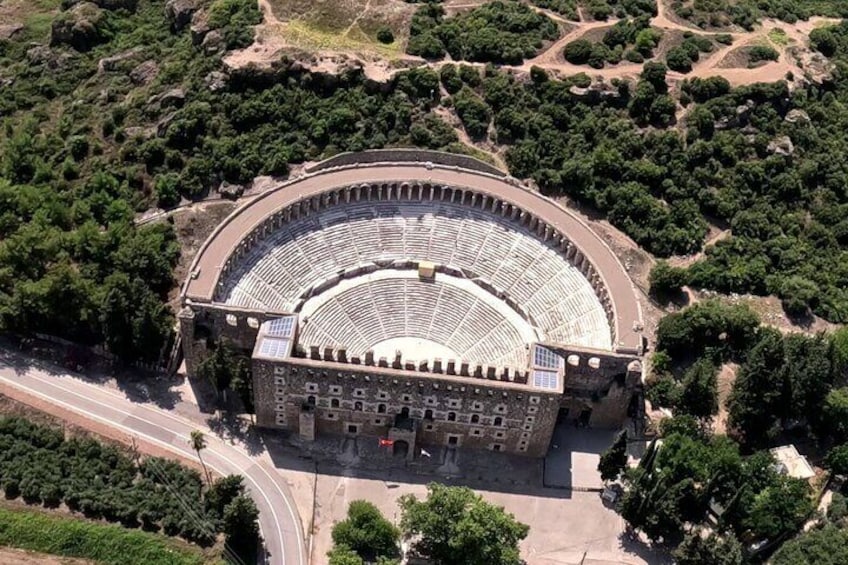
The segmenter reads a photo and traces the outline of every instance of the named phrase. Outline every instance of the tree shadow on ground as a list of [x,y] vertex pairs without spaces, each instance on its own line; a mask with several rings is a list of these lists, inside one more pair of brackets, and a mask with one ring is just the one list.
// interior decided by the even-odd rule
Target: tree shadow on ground
[[256,456],[264,452],[266,448],[262,435],[252,421],[248,420],[244,415],[227,411],[219,411],[218,413],[206,419],[206,423],[212,432],[223,440],[228,440],[232,443],[240,442],[251,456]]

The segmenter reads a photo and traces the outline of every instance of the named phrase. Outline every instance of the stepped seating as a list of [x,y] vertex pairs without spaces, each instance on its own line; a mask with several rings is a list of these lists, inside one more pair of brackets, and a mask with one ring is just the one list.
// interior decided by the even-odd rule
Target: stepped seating
[[[340,272],[382,260],[427,260],[437,264],[463,269],[505,293],[530,315],[548,339],[606,349],[611,347],[609,322],[587,279],[561,255],[522,227],[502,217],[462,205],[446,202],[352,202],[326,209],[283,226],[256,245],[227,277],[215,299],[236,306],[277,311],[290,311],[306,290]],[[456,318],[463,312],[439,305],[461,302],[454,289],[444,288],[434,295],[425,290],[407,296],[402,310],[411,312],[414,325],[422,327],[425,333],[438,335],[440,344],[454,335],[440,323],[434,323],[433,310],[441,312],[448,328],[459,328],[468,336],[477,334]],[[404,317],[393,310],[401,297],[386,292],[404,292],[376,286],[361,296],[357,309],[376,309],[394,331]],[[362,328],[363,334],[376,335],[378,328]],[[493,320],[481,313],[480,324],[490,324]],[[467,349],[465,340],[455,346]],[[413,288],[406,284],[402,287],[411,292]],[[379,328],[381,335],[389,329]],[[412,331],[404,325],[403,332]]]
[[423,282],[413,278],[388,278],[364,282],[346,289],[325,302],[312,313],[301,329],[300,341],[303,346],[346,346],[350,355],[364,355],[366,351],[383,341],[400,337],[420,338],[442,344],[456,353],[458,359],[487,364],[496,363],[516,367],[524,364],[526,344],[518,330],[497,310],[470,292],[445,283]]

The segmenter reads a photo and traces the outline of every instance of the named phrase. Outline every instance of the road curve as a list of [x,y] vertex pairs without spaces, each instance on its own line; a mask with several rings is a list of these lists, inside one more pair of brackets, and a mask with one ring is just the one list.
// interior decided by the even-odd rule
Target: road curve
[[77,414],[88,420],[105,425],[136,438],[141,442],[165,449],[182,458],[197,461],[197,456],[188,444],[191,431],[199,429],[205,433],[208,446],[202,453],[205,464],[220,475],[239,474],[243,476],[247,487],[260,512],[259,521],[267,555],[267,562],[274,565],[307,565],[306,547],[301,524],[294,501],[282,476],[271,464],[250,456],[242,448],[222,441],[207,428],[152,406],[133,402],[116,392],[88,382],[47,364],[4,349],[0,349],[0,392],[9,387]]

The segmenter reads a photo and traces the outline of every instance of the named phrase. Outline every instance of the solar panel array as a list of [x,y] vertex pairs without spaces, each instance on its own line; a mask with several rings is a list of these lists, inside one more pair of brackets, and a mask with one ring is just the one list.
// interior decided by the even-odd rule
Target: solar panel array
[[274,319],[267,322],[265,331],[266,335],[278,337],[290,337],[293,332],[296,317],[292,316],[285,317]]
[[557,390],[558,374],[556,371],[551,371],[536,369],[532,371],[533,386],[551,390]]
[[290,340],[271,337],[262,337],[259,348],[259,356],[282,359],[288,356]]
[[547,348],[539,345],[536,345],[534,353],[534,366],[550,369],[556,369],[562,366],[562,358],[554,352]]

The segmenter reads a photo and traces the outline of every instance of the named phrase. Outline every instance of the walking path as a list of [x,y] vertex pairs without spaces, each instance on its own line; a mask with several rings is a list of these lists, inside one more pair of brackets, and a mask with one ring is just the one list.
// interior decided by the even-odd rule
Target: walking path
[[222,441],[209,429],[149,404],[135,403],[116,392],[12,351],[0,348],[0,392],[19,401],[36,406],[61,417],[63,412],[79,416],[73,421],[98,433],[105,428],[138,442],[139,449],[157,455],[169,454],[184,460],[199,461],[189,442],[191,432],[198,429],[206,435],[207,447],[202,452],[203,462],[218,475],[239,474],[245,478],[245,483],[260,512],[259,519],[261,532],[265,543],[266,562],[275,565],[307,565],[307,551],[300,519],[287,483],[271,463],[266,453],[256,456],[249,455],[243,446]]

